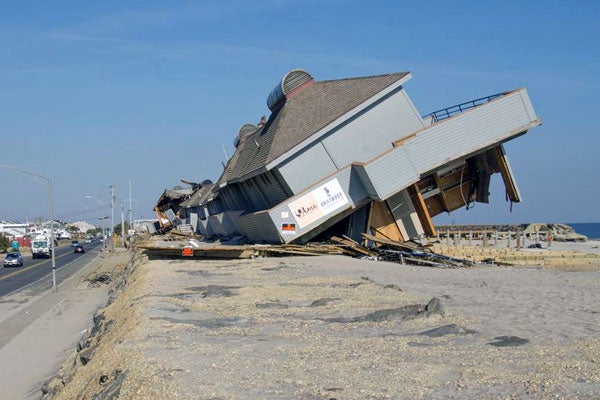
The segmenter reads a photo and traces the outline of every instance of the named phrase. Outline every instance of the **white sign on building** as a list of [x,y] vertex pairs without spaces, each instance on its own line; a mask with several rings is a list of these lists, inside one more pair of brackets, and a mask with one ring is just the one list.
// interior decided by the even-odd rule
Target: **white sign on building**
[[294,201],[290,202],[288,206],[300,228],[303,228],[347,204],[348,200],[337,179],[333,179]]

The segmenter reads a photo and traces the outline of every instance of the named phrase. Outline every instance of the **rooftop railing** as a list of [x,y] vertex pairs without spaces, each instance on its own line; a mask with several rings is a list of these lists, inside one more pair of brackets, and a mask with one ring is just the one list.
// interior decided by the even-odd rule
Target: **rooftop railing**
[[499,97],[506,95],[509,92],[500,93],[477,99],[435,111],[422,117],[424,119],[431,118],[433,123],[446,119],[463,112],[477,107],[487,103]]

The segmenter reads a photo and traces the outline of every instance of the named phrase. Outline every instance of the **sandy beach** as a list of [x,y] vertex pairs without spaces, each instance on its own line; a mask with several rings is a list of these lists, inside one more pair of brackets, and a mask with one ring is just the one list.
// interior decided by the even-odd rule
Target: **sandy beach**
[[415,399],[597,398],[600,394],[600,271],[593,269],[575,272],[535,267],[507,267],[493,266],[451,269],[417,267],[337,256],[232,260],[148,260],[141,258],[130,272],[120,294],[95,316],[94,334],[80,342],[80,353],[73,352],[49,388],[57,393],[47,398],[190,399]]

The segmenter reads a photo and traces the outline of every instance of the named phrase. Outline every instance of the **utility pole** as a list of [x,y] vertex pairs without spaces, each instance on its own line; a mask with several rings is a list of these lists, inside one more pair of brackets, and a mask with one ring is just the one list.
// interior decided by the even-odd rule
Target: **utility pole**
[[115,250],[114,235],[114,207],[115,203],[114,184],[109,187],[111,191],[111,221],[110,234],[111,246],[111,250]]
[[129,207],[127,211],[128,213],[129,229],[134,229],[133,210],[133,206],[132,202],[138,200],[136,199],[132,199],[131,180],[129,183],[129,199],[124,199],[121,201],[128,201],[129,203]]
[[123,244],[124,249],[125,247],[125,242],[126,238],[124,222],[124,212],[123,201],[122,199],[120,203],[121,209],[121,233]]
[[133,229],[133,220],[132,201],[132,196],[131,181],[129,181],[129,211],[129,229]]

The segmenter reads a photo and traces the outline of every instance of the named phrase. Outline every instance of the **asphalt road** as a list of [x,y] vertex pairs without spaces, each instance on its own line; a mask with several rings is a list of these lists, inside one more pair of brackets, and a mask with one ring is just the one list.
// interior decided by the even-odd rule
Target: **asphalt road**
[[[12,267],[4,268],[0,267],[0,297],[5,296],[16,291],[20,290],[34,282],[42,280],[43,286],[51,289],[52,283],[52,265],[51,258],[47,259],[32,259],[31,256],[24,256],[24,265],[21,267]],[[93,257],[95,257],[101,248],[101,242],[97,240],[91,243],[87,243],[83,244],[86,252],[82,254],[75,254],[72,247],[67,246],[63,247],[57,247],[55,257],[57,284],[68,277],[74,272],[80,268]]]

